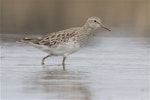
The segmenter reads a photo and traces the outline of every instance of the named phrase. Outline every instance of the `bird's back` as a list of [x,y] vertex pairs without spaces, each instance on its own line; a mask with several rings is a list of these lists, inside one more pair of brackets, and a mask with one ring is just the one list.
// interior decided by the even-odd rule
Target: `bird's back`
[[76,27],[78,28],[72,28],[56,32],[50,33],[41,37],[37,38],[25,38],[20,41],[22,42],[31,44],[42,45],[49,46],[50,47],[55,46],[59,44],[65,43],[69,41],[69,39],[72,39],[70,38],[77,36],[75,35],[79,35],[78,34],[81,29],[81,27]]

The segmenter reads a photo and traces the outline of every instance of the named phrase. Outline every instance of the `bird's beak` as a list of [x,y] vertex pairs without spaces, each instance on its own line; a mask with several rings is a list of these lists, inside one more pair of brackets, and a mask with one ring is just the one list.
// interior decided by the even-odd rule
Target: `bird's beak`
[[101,23],[101,27],[109,31],[112,31],[106,27]]

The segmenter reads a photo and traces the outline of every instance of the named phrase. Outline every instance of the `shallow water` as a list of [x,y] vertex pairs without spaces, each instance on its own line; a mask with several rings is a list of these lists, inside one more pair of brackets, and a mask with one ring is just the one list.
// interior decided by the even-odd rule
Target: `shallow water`
[[34,99],[38,100],[42,99],[55,100],[148,100],[148,83],[149,61],[149,42],[148,38],[140,38],[122,37],[118,38],[112,37],[96,37],[89,44],[78,52],[74,54],[67,58],[66,63],[66,70],[64,71],[62,70],[62,66],[58,65],[61,63],[62,57],[52,57],[47,59],[44,67],[40,65],[42,57],[46,56],[46,54],[37,49],[25,44],[18,44],[13,41],[3,41],[1,44],[1,92],[2,100],[11,99],[29,99],[33,100]]

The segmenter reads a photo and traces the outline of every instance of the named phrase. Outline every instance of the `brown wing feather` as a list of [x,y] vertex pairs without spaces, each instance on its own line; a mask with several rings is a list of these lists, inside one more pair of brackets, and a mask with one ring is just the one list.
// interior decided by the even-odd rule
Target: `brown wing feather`
[[75,35],[77,32],[77,30],[71,29],[73,30],[70,29],[68,30],[61,31],[54,33],[53,33],[49,35],[47,35],[43,37],[42,38],[39,42],[39,44],[44,45],[50,46],[54,46],[56,44],[60,44],[68,41],[69,39],[70,38],[74,36],[75,36]]

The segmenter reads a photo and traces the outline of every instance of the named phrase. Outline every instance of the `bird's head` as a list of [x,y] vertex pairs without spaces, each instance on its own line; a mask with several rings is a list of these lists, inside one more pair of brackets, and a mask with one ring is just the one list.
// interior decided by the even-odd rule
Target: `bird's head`
[[87,26],[95,30],[99,28],[103,28],[109,31],[112,31],[106,27],[102,24],[101,19],[97,17],[92,17],[88,18],[88,19],[85,25],[89,25]]

